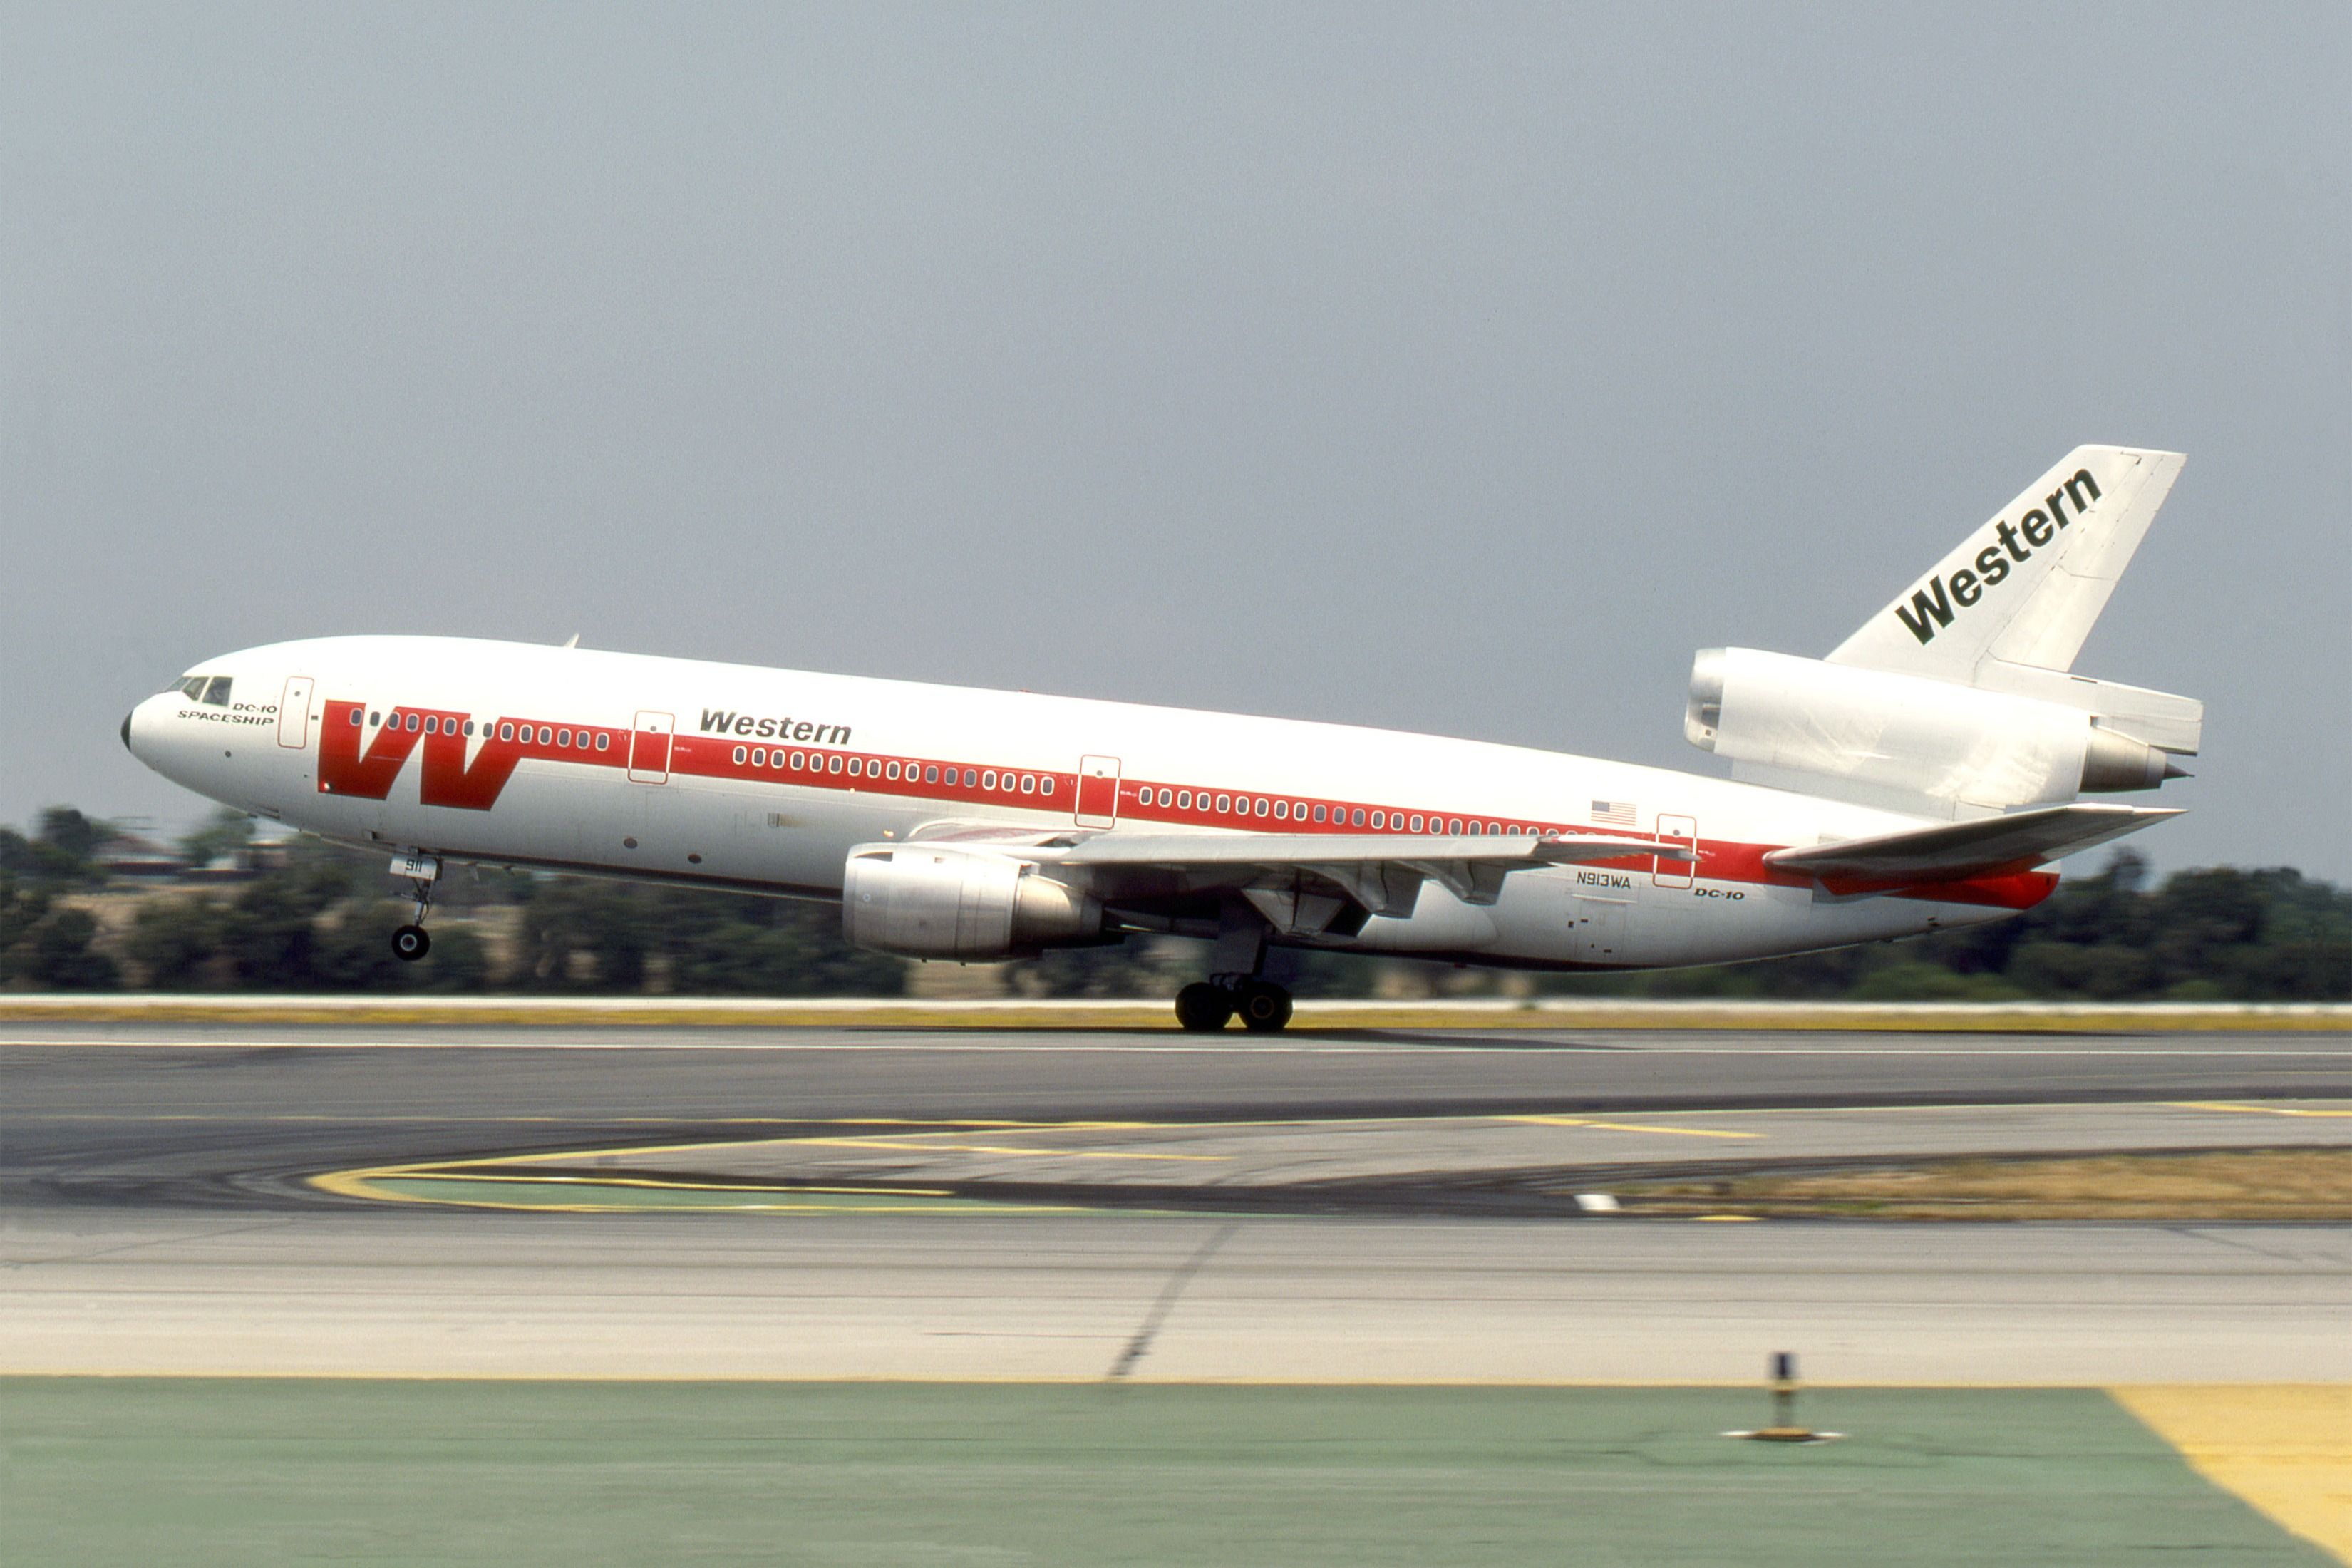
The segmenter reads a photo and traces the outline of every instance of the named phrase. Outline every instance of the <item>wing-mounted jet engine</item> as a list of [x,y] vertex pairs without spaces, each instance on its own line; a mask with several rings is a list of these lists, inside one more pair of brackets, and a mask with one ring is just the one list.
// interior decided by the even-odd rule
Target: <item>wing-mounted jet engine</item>
[[2073,675],[2069,668],[2184,461],[2176,454],[2092,447],[2078,448],[1822,660],[1738,648],[1704,649],[1695,659],[1684,729],[1691,743],[1730,759],[1736,779],[1958,820],[2056,805],[2085,793],[2147,790],[2184,773],[2171,758],[2199,750],[2203,705],[2192,699]]
[[1119,933],[1105,931],[1102,905],[1091,893],[1050,876],[1039,865],[999,850],[920,841],[859,845],[845,861],[843,903],[845,936],[853,944],[876,951],[920,959],[996,960],[1034,955],[1049,948],[1116,942]]

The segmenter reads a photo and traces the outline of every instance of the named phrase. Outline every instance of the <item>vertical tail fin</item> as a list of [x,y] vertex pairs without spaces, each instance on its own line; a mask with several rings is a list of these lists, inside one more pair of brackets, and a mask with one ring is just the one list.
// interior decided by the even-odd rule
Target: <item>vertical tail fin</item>
[[2067,671],[2186,460],[2180,454],[2108,447],[2079,447],[1828,655],[1829,662],[1979,685],[2007,685],[1996,665]]

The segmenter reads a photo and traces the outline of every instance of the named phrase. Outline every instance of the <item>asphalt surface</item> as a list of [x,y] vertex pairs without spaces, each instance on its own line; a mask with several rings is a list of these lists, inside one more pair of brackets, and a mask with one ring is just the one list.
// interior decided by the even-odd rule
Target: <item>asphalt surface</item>
[[[788,1135],[845,1118],[1182,1122],[1725,1111],[1764,1108],[2127,1106],[2170,1100],[2299,1103],[2352,1100],[2352,1042],[2335,1035],[2183,1037],[1379,1035],[1199,1042],[1171,1035],[869,1031],[345,1031],[16,1026],[0,1050],[0,1371],[594,1376],[1747,1381],[1780,1349],[1827,1382],[2063,1383],[2352,1380],[2352,1228],[2326,1226],[2012,1226],[1503,1219],[1445,1211],[1344,1215],[1003,1212],[979,1202],[795,1214],[527,1214],[367,1200],[320,1191],[310,1178],[358,1166]],[[2035,1111],[2038,1143],[2069,1137],[2064,1114]],[[1941,1112],[1920,1124],[1948,1142],[1973,1123]],[[1392,1152],[1413,1147],[1411,1125],[1380,1130]],[[2279,1117],[2281,1141],[2329,1122]],[[1317,1159],[1310,1128],[1284,1159]]]
[[2127,1036],[1401,1033],[1194,1041],[1171,1032],[610,1029],[564,1030],[28,1025],[0,1032],[0,1200],[210,1207],[308,1206],[328,1202],[305,1178],[348,1166],[761,1135],[845,1118],[1201,1121],[1594,1113],[1814,1107],[2015,1105],[2166,1100],[2352,1100],[2352,1036],[2327,1033]]

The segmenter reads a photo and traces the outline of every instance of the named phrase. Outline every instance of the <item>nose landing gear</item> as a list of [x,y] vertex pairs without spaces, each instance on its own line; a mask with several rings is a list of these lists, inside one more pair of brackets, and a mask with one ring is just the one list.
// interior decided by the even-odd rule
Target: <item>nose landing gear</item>
[[423,924],[430,910],[432,888],[441,867],[436,856],[412,854],[394,858],[392,871],[409,879],[415,905],[415,921],[396,928],[390,940],[393,952],[400,961],[412,963],[424,959],[430,951],[430,938]]

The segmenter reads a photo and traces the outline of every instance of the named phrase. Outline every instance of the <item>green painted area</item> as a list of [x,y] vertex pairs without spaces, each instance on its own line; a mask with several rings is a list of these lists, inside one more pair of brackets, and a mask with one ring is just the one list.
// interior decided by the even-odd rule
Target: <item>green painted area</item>
[[420,1175],[372,1177],[366,1184],[381,1193],[439,1204],[545,1209],[740,1211],[797,1214],[897,1212],[931,1214],[956,1212],[1008,1213],[1073,1212],[1055,1205],[1028,1205],[907,1192],[833,1192],[811,1189],[730,1188],[630,1184],[593,1179],[527,1181]]
[[1814,1391],[1800,1414],[1853,1435],[1837,1445],[1796,1449],[1718,1437],[1765,1416],[1761,1393],[1727,1390],[550,1383],[0,1378],[0,1563],[240,1564],[330,1561],[360,1563],[1438,1564],[2084,1563],[2320,1564],[2327,1560],[2194,1476],[2172,1451],[2097,1391]]

